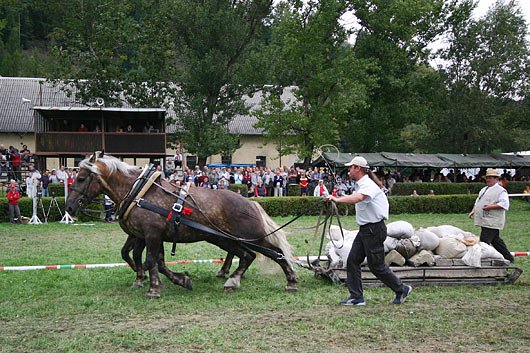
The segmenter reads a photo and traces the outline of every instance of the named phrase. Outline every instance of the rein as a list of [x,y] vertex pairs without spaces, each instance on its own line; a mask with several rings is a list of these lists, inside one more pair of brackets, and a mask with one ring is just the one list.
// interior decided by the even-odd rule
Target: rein
[[[341,248],[344,244],[344,235],[340,220],[340,215],[337,206],[335,202],[325,202],[322,207],[319,216],[315,230],[313,236],[312,241],[308,248],[307,253],[307,263],[309,269],[314,270],[314,267],[311,262],[309,257],[312,249],[316,241],[319,228],[321,224],[324,224],[321,235],[318,256],[316,262],[316,266],[320,267],[320,258],[322,254],[322,250],[326,231],[330,229],[333,222],[333,217],[336,217],[338,225],[340,229],[343,242]],[[326,212],[325,218],[321,223],[321,219],[324,213],[325,210]],[[334,244],[333,239],[330,237],[331,242]],[[329,221],[329,227],[327,226]]]

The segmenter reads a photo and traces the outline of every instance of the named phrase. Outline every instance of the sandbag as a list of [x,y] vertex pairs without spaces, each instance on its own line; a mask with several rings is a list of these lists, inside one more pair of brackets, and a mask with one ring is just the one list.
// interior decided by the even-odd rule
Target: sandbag
[[428,230],[423,228],[419,228],[419,229],[415,231],[415,235],[417,235],[418,236],[420,240],[420,244],[418,248],[420,250],[425,250],[432,251],[438,247],[440,240],[440,238],[434,233]]
[[336,225],[331,225],[327,234],[326,233],[326,237],[334,242],[336,247],[340,247],[342,245],[343,241],[346,243],[352,243],[356,236],[358,232],[358,230],[347,230],[343,228],[341,233],[341,227],[340,227]]
[[466,253],[467,247],[463,243],[456,239],[449,237],[444,237],[446,238],[441,238],[438,247],[433,251],[437,254],[447,259],[460,258]]
[[472,246],[468,246],[467,249],[466,254],[462,257],[462,261],[468,266],[477,267],[481,267],[481,246],[478,244],[476,244]]
[[410,239],[400,239],[396,248],[396,252],[397,251],[406,259],[408,259],[414,255],[417,251],[417,249],[413,243]]
[[439,238],[443,238],[447,236],[453,236],[466,233],[466,232],[461,229],[451,225],[441,225],[439,226],[427,227],[426,230],[430,231],[436,234]]
[[387,253],[393,250],[397,247],[399,240],[395,238],[387,236],[383,244],[385,253]]
[[484,259],[488,258],[491,259],[504,259],[503,255],[498,252],[494,247],[486,243],[482,242],[480,242],[481,252],[481,258]]
[[399,239],[407,239],[411,237],[414,233],[414,227],[409,223],[405,221],[395,221],[397,222],[392,222],[388,224],[387,225],[387,235],[394,238]]

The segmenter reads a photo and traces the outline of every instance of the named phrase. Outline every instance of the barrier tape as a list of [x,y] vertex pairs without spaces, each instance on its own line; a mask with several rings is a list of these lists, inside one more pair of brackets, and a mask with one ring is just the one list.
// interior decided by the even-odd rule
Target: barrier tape
[[[131,267],[126,263],[110,263],[108,264],[75,264],[53,265],[20,266],[0,266],[0,271],[18,271],[41,270],[50,270],[73,269],[85,269],[104,268],[127,267]],[[210,264],[212,263],[217,264],[224,263],[224,259],[203,259],[201,260],[190,260],[168,261],[165,263],[168,265],[179,265],[195,263],[202,264]],[[307,257],[295,257],[295,261],[306,261]],[[316,260],[318,256],[310,256],[310,261]],[[232,261],[236,263],[240,260],[236,258]],[[325,257],[321,257],[321,259],[326,259]]]

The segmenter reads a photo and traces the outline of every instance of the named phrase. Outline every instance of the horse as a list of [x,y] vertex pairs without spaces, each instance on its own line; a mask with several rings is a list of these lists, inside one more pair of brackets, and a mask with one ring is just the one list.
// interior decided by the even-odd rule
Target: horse
[[[284,233],[257,202],[249,200],[230,190],[217,190],[205,188],[190,188],[185,194],[183,201],[188,211],[178,223],[165,214],[157,213],[144,207],[136,207],[142,200],[156,208],[172,212],[176,207],[179,196],[155,182],[141,197],[141,199],[130,200],[131,192],[137,181],[141,179],[141,170],[135,166],[131,166],[112,156],[96,153],[80,162],[78,175],[72,186],[66,202],[66,211],[73,215],[101,193],[105,193],[120,207],[127,207],[127,212],[119,218],[119,225],[131,239],[142,239],[147,249],[146,266],[149,273],[149,289],[146,295],[150,298],[160,298],[160,282],[159,271],[163,273],[175,284],[191,289],[192,281],[186,274],[173,272],[165,266],[163,247],[163,242],[180,243],[189,243],[205,241],[215,245],[228,252],[230,258],[236,256],[240,259],[237,269],[230,275],[224,285],[224,290],[234,290],[240,287],[241,277],[255,259],[257,251],[270,258],[282,268],[287,280],[286,291],[296,291],[298,280],[294,269],[291,248]],[[122,250],[131,248],[126,242]],[[136,271],[142,267],[135,261]]]

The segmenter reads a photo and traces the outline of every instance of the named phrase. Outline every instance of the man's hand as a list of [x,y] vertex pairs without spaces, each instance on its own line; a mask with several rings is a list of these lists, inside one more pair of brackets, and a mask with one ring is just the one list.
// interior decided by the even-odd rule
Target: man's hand
[[337,202],[337,197],[336,197],[332,195],[328,195],[326,198],[326,201],[329,202],[334,201],[332,202]]
[[474,209],[468,214],[468,218],[472,218],[474,216],[475,210]]

